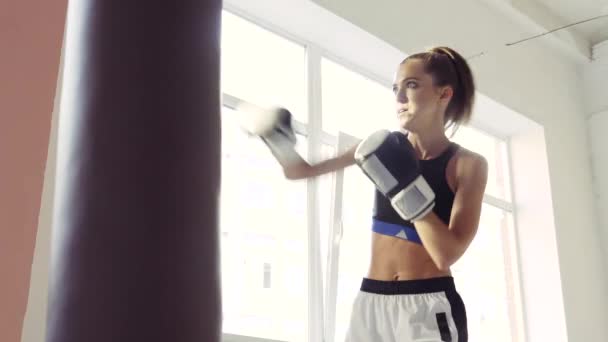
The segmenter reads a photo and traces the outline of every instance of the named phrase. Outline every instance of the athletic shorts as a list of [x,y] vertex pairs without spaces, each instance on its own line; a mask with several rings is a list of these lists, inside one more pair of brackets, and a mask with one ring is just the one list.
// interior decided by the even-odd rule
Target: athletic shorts
[[346,337],[346,342],[433,342],[437,341],[466,342],[468,338],[466,312],[464,304],[455,287],[453,277],[441,277],[428,279],[400,281],[382,281],[363,278],[360,291],[354,302],[349,328]]

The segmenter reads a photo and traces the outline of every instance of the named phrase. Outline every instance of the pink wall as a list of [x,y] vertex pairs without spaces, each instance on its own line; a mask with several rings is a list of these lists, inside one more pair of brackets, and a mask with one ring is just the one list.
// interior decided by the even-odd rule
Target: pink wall
[[30,275],[36,236],[49,139],[52,112],[58,74],[61,48],[67,4],[67,0],[38,1],[32,0],[0,0],[0,280],[0,342],[20,342],[30,282]]

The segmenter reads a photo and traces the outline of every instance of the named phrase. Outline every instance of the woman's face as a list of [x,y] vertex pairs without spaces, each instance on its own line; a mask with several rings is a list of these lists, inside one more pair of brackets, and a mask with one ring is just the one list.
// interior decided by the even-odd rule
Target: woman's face
[[400,65],[395,76],[393,87],[393,91],[396,101],[396,110],[400,126],[405,129],[412,132],[419,132],[424,131],[433,126],[438,124],[443,127],[444,115],[449,99],[445,100],[445,95],[451,95],[451,88],[448,90],[449,94],[445,94],[447,87],[438,87],[434,86],[432,76],[424,71],[424,61],[417,59],[411,59]]

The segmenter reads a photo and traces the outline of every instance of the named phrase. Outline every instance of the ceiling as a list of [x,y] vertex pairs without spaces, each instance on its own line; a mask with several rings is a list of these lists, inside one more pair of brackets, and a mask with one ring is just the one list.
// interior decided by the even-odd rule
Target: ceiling
[[[584,20],[601,15],[608,15],[608,0],[535,0],[549,9],[554,15],[562,19],[565,24],[569,24]],[[572,28],[583,36],[593,45],[608,39],[608,17],[577,25]]]
[[[546,8],[551,14],[560,19],[563,25],[566,25],[602,15],[608,15],[608,0],[534,0],[540,5]],[[589,22],[580,24],[569,29],[578,33],[588,41],[592,46],[603,41],[608,40],[608,17]],[[516,0],[512,2],[519,2]],[[530,1],[524,1],[529,3]]]
[[[593,60],[593,47],[601,42],[608,41],[608,0],[475,0],[481,3],[485,3],[499,10],[512,19],[521,27],[527,27],[531,37],[537,34],[552,32],[542,39],[548,41],[568,56],[573,57],[580,62]],[[578,23],[599,16],[603,17],[590,21]],[[551,31],[563,27],[556,32]],[[580,23],[573,26],[568,25]]]

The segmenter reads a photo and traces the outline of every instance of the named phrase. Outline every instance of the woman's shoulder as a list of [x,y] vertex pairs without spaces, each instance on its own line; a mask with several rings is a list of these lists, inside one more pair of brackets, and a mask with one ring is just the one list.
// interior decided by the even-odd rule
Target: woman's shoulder
[[455,144],[457,147],[453,160],[455,164],[456,176],[459,179],[467,179],[471,178],[478,179],[480,178],[485,180],[487,178],[488,168],[488,163],[486,158],[482,155],[459,145]]
[[487,163],[486,158],[482,155],[476,152],[470,150],[454,142],[451,143],[456,147],[455,157],[463,163],[472,164]]

